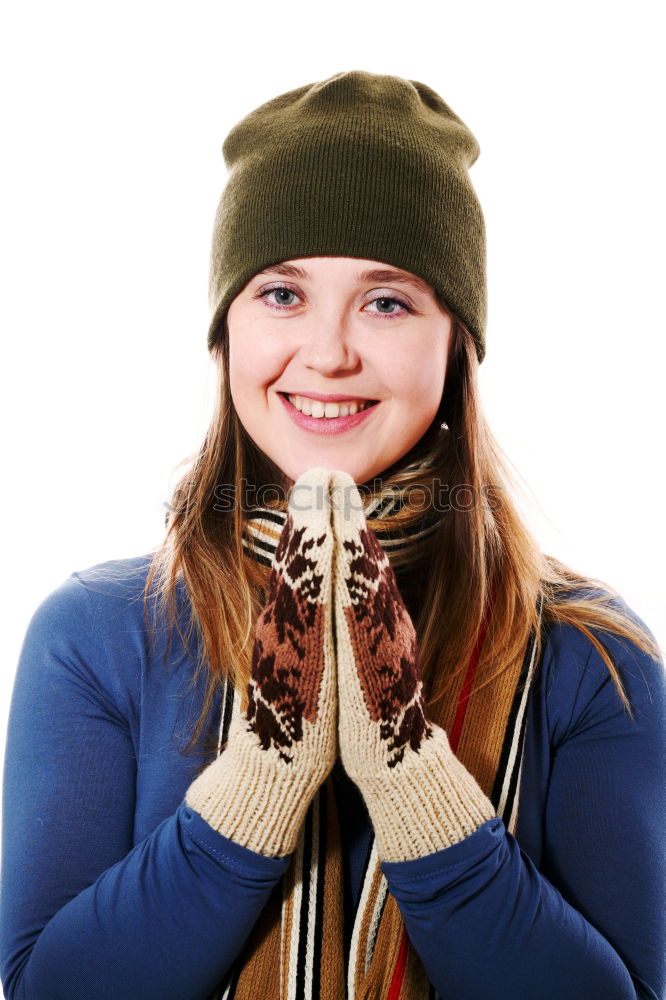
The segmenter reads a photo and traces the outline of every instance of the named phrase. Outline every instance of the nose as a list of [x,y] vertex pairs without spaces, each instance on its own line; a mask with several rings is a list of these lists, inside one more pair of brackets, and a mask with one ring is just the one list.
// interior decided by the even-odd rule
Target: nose
[[360,361],[360,356],[349,329],[341,319],[334,317],[327,319],[319,316],[308,331],[304,333],[303,341],[299,352],[301,361],[305,367],[326,376],[331,376],[341,371],[349,372],[357,368]]

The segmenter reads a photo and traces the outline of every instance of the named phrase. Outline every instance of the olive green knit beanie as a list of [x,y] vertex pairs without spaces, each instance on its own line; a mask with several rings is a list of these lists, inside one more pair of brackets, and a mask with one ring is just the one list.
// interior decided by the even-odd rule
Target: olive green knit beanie
[[481,152],[475,136],[435,91],[421,82],[354,69],[289,91],[264,103],[232,127],[221,148],[229,174],[215,216],[210,265],[208,348],[213,348],[229,304],[255,274],[273,263],[310,256],[346,256],[384,262],[416,274],[441,293],[451,309],[461,317],[475,338],[479,363],[484,358],[487,304],[485,227],[482,211],[467,171]]

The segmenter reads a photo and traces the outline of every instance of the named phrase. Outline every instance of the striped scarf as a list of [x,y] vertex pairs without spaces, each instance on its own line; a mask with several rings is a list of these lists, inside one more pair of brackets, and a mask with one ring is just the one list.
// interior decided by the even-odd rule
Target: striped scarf
[[[365,860],[362,882],[348,953],[344,953],[343,859],[334,780],[332,773],[316,793],[305,818],[291,865],[274,890],[251,933],[243,951],[209,1000],[402,1000],[440,1000],[408,938],[402,916],[382,871],[373,834]],[[428,717],[447,732],[451,748],[476,779],[510,832],[515,835],[529,689],[537,671],[535,634],[532,630],[521,662],[481,688],[469,702],[471,684],[485,680],[479,659],[492,608],[492,593],[469,665],[452,691],[435,706]],[[394,491],[376,495],[364,506],[365,516],[394,566],[408,564],[435,529],[437,519],[428,513],[405,520],[409,530],[382,531],[379,521],[402,510],[405,495]],[[269,568],[286,518],[285,511],[256,507],[247,513],[242,542],[248,556]],[[225,681],[217,753],[223,752],[232,718],[241,712],[241,693]]]

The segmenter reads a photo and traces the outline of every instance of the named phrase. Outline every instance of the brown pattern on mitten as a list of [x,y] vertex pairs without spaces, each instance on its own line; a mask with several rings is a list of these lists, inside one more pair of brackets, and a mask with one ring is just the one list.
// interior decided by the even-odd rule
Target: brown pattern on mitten
[[370,719],[379,723],[379,736],[386,744],[388,767],[393,767],[403,759],[406,745],[417,753],[423,740],[432,736],[432,730],[426,720],[419,666],[417,641],[414,627],[397,586],[395,575],[388,558],[372,531],[364,528],[359,531],[358,538],[345,539],[342,544],[347,555],[345,583],[350,603],[343,607],[359,677]]
[[321,603],[323,572],[317,572],[317,566],[325,562],[324,547],[330,543],[329,531],[315,537],[302,526],[296,529],[292,516],[288,513],[275,554],[269,585],[267,604],[257,621],[248,696],[247,716],[251,730],[259,736],[262,748],[267,750],[272,744],[286,762],[292,762],[293,754],[288,752],[295,742],[301,742],[303,737],[303,719],[316,724],[318,698],[325,666],[325,608]]

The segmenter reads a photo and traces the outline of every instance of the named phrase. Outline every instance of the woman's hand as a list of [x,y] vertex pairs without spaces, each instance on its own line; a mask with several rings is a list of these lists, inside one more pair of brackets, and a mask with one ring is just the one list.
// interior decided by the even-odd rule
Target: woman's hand
[[185,800],[221,833],[256,852],[276,857],[293,852],[308,805],[336,762],[337,750],[337,695],[331,601],[333,541],[328,500],[329,471],[314,467],[303,474],[292,487],[288,514],[275,552],[266,605],[256,622],[247,711],[232,718],[226,750],[189,786]]
[[333,590],[338,684],[340,753],[345,770],[363,793],[374,827],[380,854],[385,861],[407,860],[434,852],[466,837],[496,813],[476,781],[452,753],[445,731],[426,718],[415,629],[399,591],[389,559],[365,520],[361,499],[350,475],[336,471],[331,482],[335,544]]
[[257,735],[261,748],[282,772],[316,790],[333,767],[337,754],[337,698],[331,604],[333,540],[327,499],[329,472],[314,467],[300,477],[291,492],[297,503],[289,510],[274,556],[266,606],[257,621],[250,679],[246,730]]

